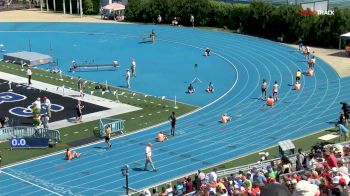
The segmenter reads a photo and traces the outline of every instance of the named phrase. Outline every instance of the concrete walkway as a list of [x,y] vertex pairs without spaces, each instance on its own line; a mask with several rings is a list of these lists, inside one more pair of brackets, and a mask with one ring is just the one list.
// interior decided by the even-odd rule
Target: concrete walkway
[[[335,49],[329,49],[313,47],[310,47],[311,51],[315,51],[315,56],[321,59],[331,65],[339,75],[342,78],[350,76],[350,60],[349,56],[347,56],[344,49],[343,50]],[[299,46],[298,45],[286,44],[294,48],[299,48]],[[317,62],[316,60],[316,64],[317,66]]]
[[[83,98],[79,97],[79,92],[68,89],[64,89],[64,95],[73,99],[80,100],[96,105],[102,106],[110,109],[98,112],[87,114],[83,116],[83,121],[86,122],[97,120],[99,119],[117,115],[134,111],[142,109],[140,108],[110,100],[108,99],[86,94]],[[32,80],[32,87],[34,88],[43,90],[52,93],[62,95],[62,88],[57,88],[59,87],[53,85],[38,81]],[[58,121],[50,123],[49,126],[52,129],[59,129],[65,127],[71,126],[76,124],[74,121],[74,115],[65,120]],[[22,77],[11,74],[0,72],[0,78],[5,80],[12,81],[18,83],[22,83],[27,84],[27,78]]]

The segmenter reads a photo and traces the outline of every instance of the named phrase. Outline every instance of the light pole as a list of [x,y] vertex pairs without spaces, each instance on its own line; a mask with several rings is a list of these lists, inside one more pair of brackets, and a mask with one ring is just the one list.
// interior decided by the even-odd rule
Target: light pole
[[129,167],[127,164],[121,168],[122,174],[122,175],[126,177],[126,195],[128,195],[128,189],[129,191],[128,182],[128,177],[129,173],[128,172]]

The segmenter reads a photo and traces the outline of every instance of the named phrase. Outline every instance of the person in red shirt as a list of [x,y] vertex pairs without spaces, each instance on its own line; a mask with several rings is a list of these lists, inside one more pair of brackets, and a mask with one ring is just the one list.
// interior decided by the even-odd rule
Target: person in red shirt
[[252,186],[251,195],[255,196],[259,194],[260,194],[260,188],[258,183],[254,182]]
[[186,180],[185,186],[186,188],[186,194],[189,193],[193,192],[194,191],[193,186],[193,185],[190,175]]
[[324,177],[326,180],[331,181],[332,179],[331,173],[331,169],[327,162],[324,162],[323,164],[324,170],[321,174],[321,177]]
[[334,168],[332,167],[337,167],[337,160],[334,154],[333,153],[325,152],[324,155],[324,157],[327,162],[329,166],[329,167]]

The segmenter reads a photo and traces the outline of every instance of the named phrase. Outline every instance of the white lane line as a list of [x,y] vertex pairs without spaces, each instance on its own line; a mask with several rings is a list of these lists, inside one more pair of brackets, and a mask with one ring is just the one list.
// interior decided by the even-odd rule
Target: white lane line
[[60,194],[55,192],[43,187],[30,182],[30,181],[25,180],[13,175],[3,171],[1,172],[3,173],[14,178],[24,182],[30,184],[43,190],[45,190],[51,193],[57,195],[62,196],[64,196]]

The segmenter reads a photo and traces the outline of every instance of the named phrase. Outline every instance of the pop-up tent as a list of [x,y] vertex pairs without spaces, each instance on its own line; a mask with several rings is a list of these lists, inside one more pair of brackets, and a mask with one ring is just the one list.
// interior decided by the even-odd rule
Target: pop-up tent
[[124,17],[125,6],[123,4],[117,3],[113,3],[109,4],[103,7],[103,13],[110,16],[113,15],[114,19],[123,19]]
[[341,49],[342,40],[350,40],[350,32],[340,35],[339,42],[339,49]]

